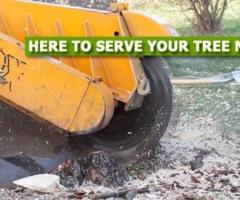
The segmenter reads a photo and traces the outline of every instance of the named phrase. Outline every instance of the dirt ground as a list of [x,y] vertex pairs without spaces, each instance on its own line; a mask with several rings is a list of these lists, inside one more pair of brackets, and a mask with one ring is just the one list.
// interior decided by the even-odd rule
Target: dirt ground
[[[161,199],[172,200],[178,199],[185,200],[236,200],[240,199],[240,126],[239,122],[240,116],[239,85],[223,87],[225,86],[213,88],[175,88],[174,107],[172,121],[168,131],[159,143],[154,154],[150,158],[146,158],[136,164],[127,168],[130,179],[123,188],[136,188],[147,187],[149,191],[141,194],[136,194],[134,191],[127,194],[126,199],[131,199],[142,200],[146,199],[157,200]],[[59,192],[51,195],[41,194],[19,188],[12,190],[0,188],[0,198],[5,200],[18,199],[80,199],[88,199],[97,194],[109,193],[118,191],[120,188],[107,187],[95,185],[89,182],[85,181],[81,186]],[[55,130],[47,128],[28,119],[23,118],[23,116],[8,110],[8,115],[5,109],[5,114],[0,114],[0,127],[3,132],[2,124],[8,124],[4,127],[12,134],[28,131],[29,133],[36,132],[53,132],[55,135]],[[209,70],[215,70],[213,74],[220,72],[220,64],[229,67],[229,60],[225,63],[219,59],[210,63],[208,59],[206,67],[194,58],[190,66],[200,65],[198,75],[203,73],[203,69],[207,69],[205,75],[209,75]],[[46,138],[45,142],[47,147],[51,146],[51,140]],[[184,70],[188,70],[186,63],[182,63],[177,60],[177,62],[183,66]],[[234,66],[238,66],[239,60],[235,60]],[[194,75],[194,71],[189,70],[189,74]],[[3,147],[2,139],[0,137],[0,143]],[[27,131],[23,127],[30,127]],[[175,70],[181,69],[178,65]],[[27,125],[34,123],[31,127]],[[19,119],[21,122],[17,126]],[[233,69],[227,69],[228,72]]]
[[[240,199],[240,136],[239,132],[229,134],[223,133],[217,129],[217,123],[210,118],[203,116],[199,118],[189,121],[186,112],[181,111],[181,106],[175,101],[172,121],[167,134],[161,140],[153,156],[147,159],[141,161],[133,166],[128,167],[128,172],[130,176],[130,181],[125,184],[124,188],[132,188],[147,187],[149,192],[138,194],[130,193],[127,199],[150,199],[154,200],[161,199],[198,199],[214,199],[221,200],[234,199]],[[0,195],[2,199],[68,199],[75,198],[78,193],[78,198],[89,199],[92,195],[97,194],[118,191],[120,188],[98,186],[85,181],[82,186],[51,195],[44,195],[21,189],[10,190],[0,189]],[[175,88],[175,97],[177,98],[182,95],[182,88]]]

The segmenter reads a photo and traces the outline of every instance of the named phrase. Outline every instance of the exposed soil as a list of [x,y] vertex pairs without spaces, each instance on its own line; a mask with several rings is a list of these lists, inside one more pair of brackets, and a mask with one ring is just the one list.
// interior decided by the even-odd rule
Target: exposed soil
[[[51,199],[59,198],[64,199],[77,198],[75,197],[88,199],[100,194],[118,192],[119,189],[147,187],[147,192],[139,194],[135,192],[131,192],[126,195],[131,199],[165,199],[240,199],[240,136],[238,132],[226,134],[218,130],[216,122],[207,117],[197,118],[190,121],[186,118],[186,113],[181,111],[181,106],[175,101],[175,107],[171,124],[167,134],[162,139],[154,154],[133,165],[126,168],[130,178],[123,187],[107,187],[101,186],[92,183],[87,179],[81,180],[82,184],[79,188],[79,182],[70,181],[71,189],[56,194],[48,195],[39,194],[26,190],[19,189],[15,190],[11,190],[1,189],[0,196],[6,198],[33,199],[37,198],[42,199]],[[177,96],[182,94],[182,90],[175,90]],[[0,120],[6,120],[6,118]]]
[[[4,188],[0,189],[0,198],[8,200],[15,199],[71,199],[75,198],[84,199],[88,199],[105,194],[119,193],[119,189],[128,189],[134,188],[121,197],[128,199],[149,199],[153,200],[163,199],[206,200],[204,199],[215,200],[240,199],[240,129],[238,121],[240,108],[239,103],[239,85],[235,88],[221,89],[214,91],[207,89],[198,89],[192,88],[191,90],[177,89],[175,91],[176,101],[171,124],[167,133],[162,139],[155,152],[132,166],[126,168],[129,176],[129,180],[123,178],[118,185],[123,185],[122,181],[126,182],[124,186],[110,186],[108,181],[108,187],[99,184],[113,179],[108,179],[109,175],[116,178],[121,167],[116,163],[106,156],[103,160],[112,164],[110,167],[114,166],[112,173],[105,171],[100,175],[105,175],[106,179],[92,183],[87,177],[92,173],[88,173],[83,174],[82,159],[73,160],[68,167],[69,172],[60,174],[62,183],[68,188],[59,193],[49,195],[45,194],[40,194],[26,189],[20,188],[8,189]],[[60,134],[54,128],[38,122],[29,118],[2,104],[0,107],[0,132],[6,135],[0,137],[0,156],[6,156],[6,152],[10,152],[9,156],[18,154],[23,155],[22,148],[26,153],[31,153],[35,155],[40,152],[49,154],[49,157],[54,156],[60,152],[64,152],[64,146],[66,139],[64,136],[56,141],[56,134]],[[80,6],[105,9],[106,5],[101,7],[90,4],[95,1],[89,1],[88,3]],[[66,3],[66,1],[49,0],[45,2]],[[144,192],[139,192],[135,188],[145,188],[149,188]],[[16,174],[8,174],[4,177],[11,176],[13,180],[17,178]],[[31,171],[36,173],[36,169],[42,172],[37,166]],[[125,171],[119,175],[125,176]],[[100,165],[104,169],[110,169]],[[2,179],[4,174],[0,174]],[[202,113],[197,115],[194,113]],[[47,138],[45,133],[48,133]],[[23,139],[23,134],[26,135]]]
[[60,165],[57,169],[50,172],[60,176],[62,185],[68,188],[75,188],[82,185],[83,181],[90,181],[94,184],[101,185],[108,187],[114,187],[123,186],[125,182],[129,180],[127,170],[122,167],[118,162],[118,161],[112,158],[107,154],[101,151],[97,151],[99,152],[94,152],[86,156],[73,160],[69,160]]

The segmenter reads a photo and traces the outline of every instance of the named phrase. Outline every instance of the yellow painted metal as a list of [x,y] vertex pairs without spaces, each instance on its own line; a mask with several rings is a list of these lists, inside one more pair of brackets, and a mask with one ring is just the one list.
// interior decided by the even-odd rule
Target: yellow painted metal
[[153,15],[148,15],[141,12],[135,11],[122,11],[123,16],[128,27],[128,29],[131,35],[136,36],[148,37],[149,36],[166,36],[177,35],[177,33],[175,29],[168,23],[164,20],[160,18]]
[[[1,0],[0,9],[0,13],[5,22],[12,37],[23,42],[27,34],[28,35],[54,36],[58,35],[77,36],[89,36],[89,30],[91,30],[91,36],[111,36],[118,35],[122,36],[126,35],[122,29],[122,25],[120,24],[122,16],[118,13],[114,13],[105,11],[100,11],[64,6],[17,0]],[[104,68],[100,74],[105,83],[112,91],[116,99],[127,103],[137,88],[137,80],[138,78],[133,69],[131,58],[125,58],[113,57],[111,58],[101,58],[97,65],[102,69]],[[135,14],[129,11],[124,11],[124,17],[126,17],[127,27],[130,31],[131,35],[169,35],[166,29],[147,17]],[[94,68],[95,61],[90,58],[60,58],[61,61],[76,68],[82,72],[91,76],[95,76],[93,68]],[[6,28],[1,28],[0,24],[0,31],[6,32]],[[127,10],[126,4],[115,4],[125,6]]]
[[110,8],[116,8],[115,12],[95,10],[35,2],[24,0],[0,0],[0,98],[10,104],[24,111],[37,116],[56,125],[62,129],[80,133],[90,133],[101,129],[107,125],[111,119],[114,111],[114,101],[123,101],[126,105],[125,109],[132,109],[140,106],[144,97],[136,91],[142,86],[139,82],[139,78],[144,76],[144,71],[138,58],[122,57],[95,58],[91,57],[75,58],[64,57],[56,58],[29,58],[24,55],[23,44],[26,36],[117,36],[159,36],[170,35],[172,30],[170,26],[160,23],[154,19],[138,13],[127,11],[128,7],[127,4],[115,4]]
[[[70,132],[74,132],[77,130],[81,129],[85,130],[85,133],[91,133],[100,130],[109,124],[109,120],[112,119],[114,108],[114,103],[112,95],[108,88],[102,84],[101,84],[96,87],[90,87],[81,104],[81,106],[78,111],[70,128]],[[101,119],[99,116],[101,113]],[[98,124],[98,126],[95,125]]]
[[[91,30],[93,36],[113,36],[118,33],[122,35],[119,23],[120,14],[101,11],[96,11],[80,8],[76,8],[65,6],[60,6],[48,4],[24,1],[10,0],[1,0],[0,8],[0,12],[9,28],[12,37],[22,42],[23,42],[27,35],[55,36],[64,34],[68,36],[86,36],[88,35],[85,24],[87,23]],[[137,84],[137,79],[132,70],[131,60],[128,58],[116,58],[112,57],[110,58],[101,58],[102,65],[106,66],[105,71],[108,78],[107,86],[112,89],[115,99],[126,102],[130,99],[132,92],[136,90]],[[80,71],[93,77],[92,62],[90,58],[64,58],[62,61],[73,66]],[[6,32],[4,30],[0,28],[0,31]],[[102,77],[106,82],[106,77]],[[60,28],[61,26],[61,33],[59,32]]]
[[112,95],[108,88],[102,83],[92,81],[90,77],[54,59],[49,58],[41,59],[35,59],[26,57],[24,54],[21,43],[12,39],[4,34],[0,34],[0,67],[1,71],[0,75],[8,82],[4,84],[0,84],[0,98],[5,101],[21,108],[21,109],[48,121],[65,130],[71,130],[72,132],[85,133],[92,132],[103,127],[103,124],[107,125],[112,117],[114,107],[114,103]]

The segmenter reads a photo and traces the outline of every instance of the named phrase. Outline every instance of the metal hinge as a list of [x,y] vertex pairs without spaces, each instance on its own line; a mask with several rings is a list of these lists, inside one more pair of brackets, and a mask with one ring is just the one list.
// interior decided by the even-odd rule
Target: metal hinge
[[129,10],[129,5],[130,4],[126,3],[122,2],[124,3],[111,3],[110,6],[110,10],[113,12],[117,12]]

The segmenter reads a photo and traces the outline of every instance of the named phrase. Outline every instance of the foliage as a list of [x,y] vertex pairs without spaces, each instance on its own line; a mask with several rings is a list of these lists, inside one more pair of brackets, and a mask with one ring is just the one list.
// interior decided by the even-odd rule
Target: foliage
[[187,18],[192,24],[197,33],[204,34],[215,33],[221,30],[221,22],[227,8],[231,0],[161,0],[163,1],[155,0],[130,0],[131,5],[136,8],[148,7],[149,9],[149,6],[153,8],[161,8],[163,4],[164,3],[169,5],[170,4],[174,9],[174,10],[178,9],[187,16]]
[[180,5],[187,10],[192,11],[194,15],[195,16],[191,19],[190,19],[193,25],[199,33],[203,34],[212,33],[218,32],[221,28],[221,21],[227,8],[229,1],[230,0],[181,0],[177,2],[183,5]]

